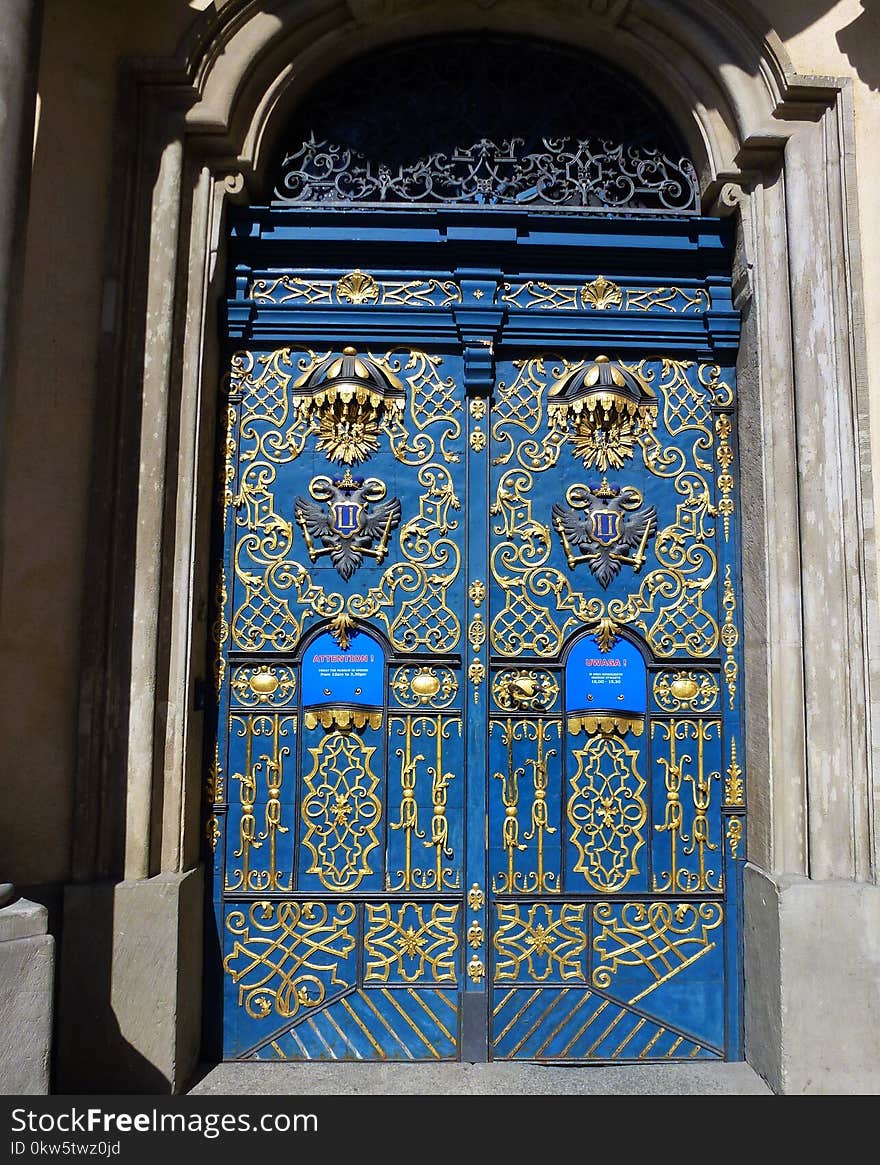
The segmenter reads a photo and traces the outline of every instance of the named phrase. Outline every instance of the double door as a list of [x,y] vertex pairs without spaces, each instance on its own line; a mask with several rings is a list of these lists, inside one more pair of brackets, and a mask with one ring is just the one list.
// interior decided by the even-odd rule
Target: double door
[[[590,336],[599,315],[590,294],[609,296],[621,336],[643,289],[596,274],[555,284],[560,305],[571,288],[580,329],[560,336],[546,281],[478,280],[355,269],[323,272],[256,271],[240,287],[249,312],[244,343],[231,348],[224,396],[215,667],[216,731],[209,763],[208,858],[213,870],[211,923],[223,1057],[298,1060],[519,1060],[584,1063],[739,1057],[739,881],[745,846],[739,707],[741,687],[733,376],[717,362]],[[679,298],[681,316],[712,306],[692,289],[660,288]]]

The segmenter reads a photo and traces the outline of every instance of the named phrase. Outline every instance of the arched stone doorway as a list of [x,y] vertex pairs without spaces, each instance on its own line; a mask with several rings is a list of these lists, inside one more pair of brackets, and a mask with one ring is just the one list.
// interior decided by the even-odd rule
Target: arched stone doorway
[[629,76],[589,55],[530,40],[476,35],[399,44],[348,64],[316,89],[285,132],[270,201],[229,215],[228,368],[222,438],[216,741],[209,747],[208,865],[213,871],[208,1016],[227,1058],[290,1060],[518,1059],[581,1063],[741,1058],[741,893],[746,846],[735,370],[739,318],[731,305],[731,224],[700,216],[696,173],[668,121]]
[[[859,256],[836,240],[852,240],[849,97],[845,84],[797,76],[774,37],[718,2],[694,9],[675,3],[480,6],[469,3],[277,5],[269,14],[232,0],[204,18],[174,63],[135,67],[130,92],[144,114],[144,130],[123,158],[132,193],[119,240],[142,239],[127,256],[117,307],[126,341],[108,353],[104,369],[109,398],[125,388],[108,439],[108,457],[129,450],[123,473],[132,504],[96,516],[95,538],[127,549],[95,586],[95,603],[120,630],[93,642],[83,697],[98,731],[83,762],[75,862],[80,885],[70,890],[65,929],[75,943],[81,906],[97,900],[89,882],[121,874],[116,911],[123,946],[156,916],[147,908],[126,916],[122,899],[156,904],[164,934],[178,934],[148,978],[162,975],[179,1006],[146,1034],[136,1006],[117,1011],[121,1031],[175,1087],[199,1051],[192,1020],[200,990],[199,964],[181,938],[198,930],[202,720],[197,696],[205,641],[214,394],[220,372],[212,314],[224,257],[224,214],[231,200],[261,196],[259,179],[289,113],[316,79],[368,48],[424,33],[487,27],[543,36],[593,49],[638,75],[670,110],[697,164],[703,209],[733,210],[740,238],[734,285],[743,314],[745,356],[737,373],[743,421],[762,459],[742,466],[742,497],[755,537],[746,543],[744,648],[749,734],[745,747],[750,783],[749,867],[746,871],[746,1056],[781,1090],[797,1090],[813,1071],[825,1024],[851,1033],[852,1063],[875,1066],[855,1014],[870,988],[857,971],[877,929],[869,908],[875,872],[870,714],[875,687],[875,595],[863,564],[873,558],[873,525],[862,380],[864,342],[852,294]],[[805,1004],[816,984],[815,919],[821,915],[854,974],[847,1003],[832,988],[834,969],[822,973],[836,1005],[815,1011]],[[122,1000],[138,998],[138,961],[125,967]],[[827,691],[840,692],[845,714],[828,717]]]

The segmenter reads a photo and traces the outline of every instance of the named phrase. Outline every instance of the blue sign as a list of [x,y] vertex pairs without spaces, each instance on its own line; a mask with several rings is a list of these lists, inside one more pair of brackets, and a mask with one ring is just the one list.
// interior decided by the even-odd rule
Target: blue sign
[[370,635],[360,632],[353,638],[349,648],[344,651],[330,634],[324,633],[315,639],[304,654],[302,664],[302,699],[304,707],[329,704],[338,705],[363,705],[378,707],[383,706],[385,652]]
[[577,642],[569,655],[566,667],[566,713],[583,712],[591,713],[625,712],[643,715],[646,709],[646,668],[641,654],[635,645],[620,637],[610,651],[600,652],[595,637],[588,637]]

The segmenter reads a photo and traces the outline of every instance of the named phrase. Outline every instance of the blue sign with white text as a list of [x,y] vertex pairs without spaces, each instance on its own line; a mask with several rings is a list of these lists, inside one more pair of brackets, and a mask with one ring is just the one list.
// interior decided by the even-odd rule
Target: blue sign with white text
[[595,637],[587,637],[574,645],[566,665],[566,712],[623,712],[644,714],[646,709],[646,668],[641,654],[635,646],[623,638],[618,638],[612,649],[605,652],[600,651]]
[[317,637],[304,654],[302,666],[302,701],[304,707],[327,704],[381,706],[384,698],[384,653],[380,645],[368,635],[360,631],[347,650],[343,650],[330,634],[325,633]]

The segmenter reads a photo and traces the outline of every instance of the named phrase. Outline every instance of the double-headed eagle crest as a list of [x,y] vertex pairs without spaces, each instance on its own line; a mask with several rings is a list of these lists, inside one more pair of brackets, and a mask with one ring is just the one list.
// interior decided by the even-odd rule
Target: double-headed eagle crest
[[370,557],[381,563],[387,554],[389,537],[400,521],[401,506],[398,498],[383,501],[387,491],[385,484],[378,479],[354,477],[348,468],[341,478],[317,477],[310,482],[309,490],[314,502],[298,496],[295,500],[294,515],[303,532],[310,559],[314,563],[321,555],[329,554],[332,563],[344,580],[348,580],[362,564],[364,557]]
[[642,495],[636,488],[611,486],[604,477],[602,483],[594,486],[574,485],[566,492],[566,500],[573,509],[556,504],[552,507],[553,525],[560,537],[570,567],[586,561],[603,589],[618,575],[622,564],[629,564],[637,574],[646,560],[646,550],[649,539],[656,533],[656,512],[654,507],[639,508],[644,500]]

